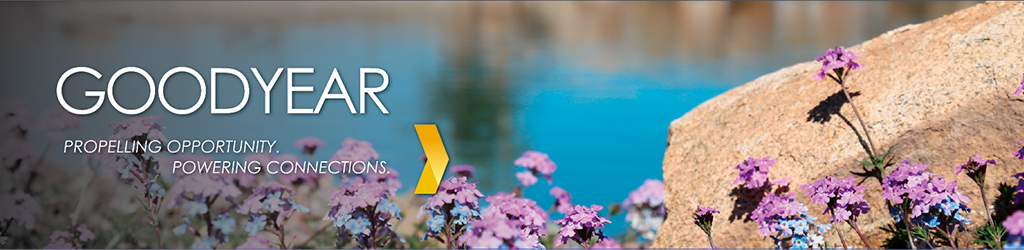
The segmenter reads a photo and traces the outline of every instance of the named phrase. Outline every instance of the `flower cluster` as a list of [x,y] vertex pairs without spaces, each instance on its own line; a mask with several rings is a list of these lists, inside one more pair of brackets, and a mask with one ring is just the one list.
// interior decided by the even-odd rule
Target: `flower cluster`
[[956,181],[946,183],[944,178],[924,171],[928,168],[928,164],[912,163],[907,158],[893,172],[887,175],[883,187],[883,197],[896,205],[904,204],[909,208],[910,218],[915,218],[929,212],[933,208],[946,210],[947,209],[969,211],[966,205],[971,200],[958,191]]
[[969,159],[967,163],[955,166],[955,174],[958,175],[962,172],[966,171],[967,176],[971,178],[975,183],[984,188],[985,175],[988,166],[997,164],[996,160],[990,159],[983,159],[979,154]]
[[1008,217],[1006,219],[1002,224],[1009,234],[1008,240],[1003,247],[1005,249],[1019,249],[1024,248],[1024,211],[1016,211],[1015,213]]
[[421,237],[421,241],[432,237],[446,244],[452,249],[458,241],[458,235],[469,226],[470,221],[480,218],[480,207],[478,201],[485,196],[475,188],[477,184],[468,182],[466,177],[453,177],[441,182],[437,193],[427,199],[427,203],[422,206],[417,217],[425,213],[429,215],[427,222],[427,232]]
[[793,194],[776,195],[775,193],[769,193],[760,201],[758,205],[751,213],[751,219],[758,223],[759,234],[763,236],[768,236],[774,231],[779,230],[779,224],[780,220],[798,216],[808,211],[808,208],[794,199],[795,195]]
[[339,229],[337,245],[341,245],[353,238],[361,248],[378,248],[386,246],[396,239],[405,242],[392,229],[391,219],[396,218],[401,220],[400,209],[396,203],[390,200],[390,191],[391,186],[384,182],[366,181],[361,178],[354,178],[348,181],[347,185],[338,190],[328,190],[331,199],[328,204],[331,208],[322,220],[333,221],[334,226]]
[[[171,230],[176,234],[183,234],[187,231],[202,240],[194,244],[193,248],[213,248],[228,241],[228,234],[234,231],[235,220],[229,215],[228,211],[216,212],[212,207],[218,198],[223,197],[229,200],[242,194],[236,186],[220,176],[209,174],[181,175],[167,193],[168,200],[166,208],[171,209],[180,206],[184,211],[182,220],[185,223]],[[206,222],[201,225],[213,225],[205,229],[206,235],[192,225],[192,217]]]
[[653,240],[657,232],[667,216],[664,203],[665,196],[664,191],[664,183],[659,180],[648,179],[638,188],[632,191],[622,203],[627,212],[625,221],[630,222],[630,227],[638,233],[641,240]]
[[553,183],[552,174],[557,170],[557,165],[551,160],[547,154],[540,152],[531,150],[523,153],[523,155],[516,159],[513,163],[517,166],[525,168],[526,170],[517,173],[516,176],[520,183],[525,187],[531,186],[537,182],[537,175],[544,177],[550,185]]
[[968,197],[959,192],[956,181],[946,182],[944,178],[925,171],[929,166],[925,164],[911,163],[908,159],[903,161],[893,172],[887,175],[883,184],[883,197],[893,203],[890,211],[898,222],[906,217],[912,225],[921,225],[939,230],[947,235],[947,238],[952,239],[951,245],[955,245],[955,232],[964,230],[964,225],[970,223],[970,219],[963,216],[961,212],[971,212],[966,204],[971,201]]
[[488,209],[483,212],[480,219],[471,221],[468,230],[459,239],[459,244],[471,248],[500,249],[498,248],[511,249],[545,249],[536,237],[531,238],[523,237],[519,228],[521,225],[516,220],[508,218],[507,216],[497,209]]
[[[296,212],[301,212],[308,213],[310,209],[295,202],[292,198],[297,192],[276,182],[273,182],[253,189],[252,194],[244,200],[238,209],[238,213],[249,216],[245,229],[250,237],[257,235],[258,231],[268,227],[273,234],[282,234],[288,219]],[[283,242],[277,242],[281,246],[288,246]],[[284,197],[287,193],[288,197]]]
[[[36,201],[33,197],[21,191],[18,191],[14,193],[0,193],[0,222],[8,223],[15,222],[23,227],[27,229],[34,229],[36,219],[34,214],[42,210],[41,206]],[[6,232],[9,228],[3,228]]]
[[535,201],[529,199],[516,197],[514,193],[498,193],[485,199],[491,205],[481,213],[483,218],[489,213],[495,216],[507,219],[514,229],[519,232],[520,245],[527,246],[521,248],[532,248],[539,245],[539,237],[546,235],[547,229],[546,223],[549,219],[548,215],[543,209],[536,205]]
[[559,234],[555,242],[556,246],[564,244],[570,239],[585,247],[595,244],[602,239],[607,238],[602,231],[604,225],[612,222],[598,215],[597,212],[604,208],[599,205],[591,205],[589,208],[581,205],[574,205],[566,214],[564,218],[553,222],[564,227],[559,230]]
[[861,59],[853,51],[841,46],[838,47],[828,49],[825,54],[814,59],[817,61],[822,62],[822,66],[817,74],[814,75],[813,80],[821,80],[829,76],[829,72],[835,72],[840,78],[845,70],[858,70],[864,67],[855,61]]
[[70,216],[72,222],[68,227],[66,231],[53,231],[50,236],[51,242],[43,248],[49,249],[80,249],[84,248],[84,243],[95,238],[95,234],[83,224],[77,222],[77,214],[73,213]]
[[768,157],[758,158],[748,157],[750,158],[733,168],[740,171],[740,173],[734,181],[732,185],[743,184],[748,189],[755,189],[763,187],[768,181],[768,173],[771,167],[775,165],[776,160]]
[[831,222],[835,222],[851,220],[855,221],[858,216],[869,211],[870,207],[863,197],[863,190],[868,187],[865,185],[857,186],[853,176],[841,179],[829,176],[818,180],[812,183],[801,185],[801,189],[806,190],[806,195],[810,197],[813,202],[819,205],[826,206],[826,213],[830,214],[829,218]]
[[[162,243],[158,228],[160,227],[158,214],[166,191],[158,182],[160,178],[159,163],[150,152],[133,151],[135,152],[101,156],[100,163],[117,173],[121,179],[128,180],[139,192],[141,197],[137,197],[143,204],[148,213],[147,224],[155,228],[157,239],[157,248],[161,247]],[[162,132],[164,127],[155,122],[161,115],[153,116],[141,116],[130,118],[120,122],[113,122],[108,124],[113,130],[113,135],[107,138],[110,140],[127,141],[143,143],[154,140],[167,141]],[[176,203],[172,201],[170,205]],[[113,159],[106,159],[108,157]]]
[[780,233],[778,236],[771,236],[774,241],[777,248],[783,248],[786,243],[786,239],[789,239],[788,244],[790,249],[825,248],[824,234],[832,227],[828,224],[816,224],[816,217],[810,216],[806,213],[800,213],[799,215],[786,218],[778,219],[778,226],[776,230]]

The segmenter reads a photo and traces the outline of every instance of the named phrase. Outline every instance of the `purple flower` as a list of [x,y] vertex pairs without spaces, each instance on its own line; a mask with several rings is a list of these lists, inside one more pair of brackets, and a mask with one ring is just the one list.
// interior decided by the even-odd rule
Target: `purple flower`
[[563,226],[559,231],[559,235],[556,239],[556,246],[564,244],[570,239],[582,245],[586,246],[585,244],[595,237],[599,239],[607,238],[603,233],[602,229],[605,225],[612,222],[598,215],[597,212],[604,208],[598,205],[591,205],[589,208],[581,205],[574,205],[568,212],[563,219],[553,221],[557,224]]
[[[510,249],[520,245],[519,241],[524,241],[519,230],[520,225],[513,219],[509,219],[504,214],[497,210],[488,209],[483,214],[479,220],[475,220],[471,222],[471,229],[465,232],[465,234],[459,239],[459,243],[470,248],[482,248],[491,249],[506,248]],[[533,238],[533,242],[536,246],[536,238]]]
[[710,206],[700,206],[698,205],[697,209],[693,215],[694,219],[694,223],[700,227],[706,234],[711,235],[711,228],[713,224],[713,218],[714,214],[720,213],[720,211],[716,210]]
[[957,181],[945,182],[944,178],[925,171],[929,165],[911,162],[907,158],[891,173],[887,175],[883,184],[883,197],[896,205],[904,204],[904,207],[910,209],[910,218],[916,218],[922,214],[931,212],[933,208],[937,210],[942,209],[940,205],[951,202],[965,211],[969,211],[964,204],[970,203],[970,199],[957,190]]
[[318,148],[325,146],[325,142],[317,138],[313,137],[307,137],[302,139],[298,140],[294,143],[295,146],[303,149],[303,154],[308,156],[312,156]]
[[35,213],[42,210],[40,205],[36,202],[34,198],[20,190],[15,193],[6,193],[0,194],[0,221],[5,221],[12,220],[26,229],[33,229],[35,224]]
[[756,189],[764,186],[767,181],[769,169],[776,163],[776,160],[768,157],[758,158],[749,157],[748,159],[733,168],[740,171],[740,173],[734,181],[733,185],[744,184],[747,189]]
[[390,200],[390,190],[392,186],[385,182],[381,182],[359,178],[352,178],[339,190],[327,190],[327,194],[332,198],[328,204],[331,208],[325,215],[323,220],[332,221],[338,230],[338,239],[346,241],[353,237],[361,248],[380,248],[395,239],[405,242],[392,229],[391,219],[395,218],[402,220],[399,206],[394,202]]
[[980,186],[983,186],[985,178],[985,174],[989,165],[997,165],[996,161],[992,159],[985,160],[979,154],[969,159],[967,163],[955,166],[956,173],[954,174],[959,175],[962,171],[966,170],[968,175],[974,182]]
[[533,174],[527,171],[523,171],[521,172],[517,172],[515,175],[518,180],[522,186],[527,187],[534,185],[538,180],[538,178]]
[[829,176],[824,178],[819,179],[813,183],[801,185],[801,189],[806,190],[806,195],[810,197],[813,202],[827,207],[826,212],[830,214],[830,222],[836,222],[850,220],[855,220],[860,215],[869,211],[870,207],[863,197],[863,190],[868,187],[865,185],[857,186],[853,176],[841,179]]
[[556,164],[551,160],[547,154],[536,151],[530,150],[523,153],[523,155],[516,159],[513,163],[517,166],[523,167],[535,174],[539,174],[545,178],[546,178],[549,184],[553,183],[552,176],[553,172],[555,172],[557,168]]
[[[422,206],[417,216],[417,219],[425,213],[429,215],[427,232],[421,237],[421,241],[430,238],[438,237],[443,243],[457,242],[457,233],[466,228],[472,220],[480,218],[480,207],[478,201],[485,196],[475,188],[477,184],[468,182],[466,177],[452,177],[440,183],[438,191],[432,196],[427,199],[427,203]],[[441,230],[447,230],[445,234]],[[440,239],[440,237],[447,237],[444,239]]]
[[471,165],[457,165],[450,167],[450,171],[456,174],[457,177],[462,177],[473,178],[475,173],[475,169],[476,168]]
[[817,61],[822,62],[822,66],[820,70],[812,79],[815,80],[821,80],[828,77],[829,72],[835,71],[837,75],[840,74],[840,70],[858,70],[863,67],[855,61],[861,59],[851,50],[849,50],[842,46],[828,49],[825,54],[814,59]]
[[51,249],[79,249],[83,248],[83,243],[91,240],[95,238],[95,234],[84,224],[76,222],[77,214],[73,213],[70,216],[72,223],[67,227],[66,231],[53,231],[50,236],[51,242],[43,248]]
[[[1024,160],[1024,147],[1022,147],[1015,152],[1013,153],[1013,157],[1015,157],[1019,159],[1020,160]],[[1019,144],[1024,145],[1024,141],[1020,141]]]
[[556,198],[554,205],[559,213],[565,213],[569,210],[572,205],[571,200],[572,202],[572,197],[570,193],[564,189],[556,186],[550,189],[549,194]]
[[547,229],[546,223],[549,219],[548,215],[543,209],[536,205],[535,201],[528,199],[515,197],[515,193],[498,193],[485,199],[491,205],[482,214],[493,213],[504,214],[506,218],[513,220],[521,235],[521,239],[536,239],[540,236],[546,235]]
[[1002,222],[1003,227],[1012,235],[1024,235],[1024,211],[1017,211],[1010,216],[1006,218],[1006,220]]
[[1017,95],[1024,94],[1024,77],[1022,77],[1022,81],[1019,85],[1018,87],[1013,94],[1013,95]]
[[374,150],[371,143],[365,141],[361,141],[350,138],[346,138],[342,144],[342,148],[334,153],[331,158],[332,161],[346,161],[350,162],[374,160],[379,158],[379,154]]
[[625,221],[630,222],[630,227],[638,233],[641,239],[648,240],[653,240],[665,219],[667,215],[664,204],[664,183],[659,180],[647,179],[640,187],[630,192],[629,196],[623,201],[623,205],[627,212]]
[[778,196],[774,193],[769,193],[763,198],[755,209],[751,213],[751,219],[758,223],[759,227],[759,234],[763,236],[767,236],[773,231],[780,227],[778,220],[800,215],[809,209],[801,203],[794,200],[795,194],[787,194]]

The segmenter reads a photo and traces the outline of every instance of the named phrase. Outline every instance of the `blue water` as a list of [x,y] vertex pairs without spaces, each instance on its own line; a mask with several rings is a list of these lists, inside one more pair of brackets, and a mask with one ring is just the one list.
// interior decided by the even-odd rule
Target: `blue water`
[[[544,151],[559,165],[552,184],[569,190],[576,204],[606,204],[619,202],[646,179],[661,179],[668,124],[705,100],[776,69],[809,60],[829,46],[854,44],[887,29],[848,37],[840,44],[785,43],[759,36],[770,44],[766,49],[722,48],[720,53],[676,53],[694,47],[683,40],[670,43],[637,39],[675,48],[668,53],[653,51],[644,43],[597,40],[575,47],[543,32],[513,35],[506,44],[482,33],[484,28],[461,30],[445,22],[426,20],[376,22],[372,20],[340,21],[250,23],[169,21],[136,13],[123,21],[93,25],[44,16],[26,27],[3,26],[9,37],[0,42],[3,98],[27,98],[38,112],[58,104],[53,90],[61,73],[74,66],[91,66],[105,75],[103,81],[94,81],[82,75],[74,77],[64,93],[70,104],[80,108],[93,104],[79,93],[87,89],[100,89],[111,74],[121,67],[136,66],[147,70],[157,81],[168,68],[185,65],[197,70],[209,81],[209,67],[235,67],[247,76],[252,91],[246,108],[234,115],[209,115],[209,96],[197,113],[183,117],[165,112],[158,98],[144,115],[167,113],[157,122],[167,127],[164,134],[173,139],[277,139],[282,153],[300,153],[291,143],[311,135],[327,141],[328,146],[315,154],[317,159],[328,159],[346,137],[370,141],[388,165],[401,173],[402,193],[413,189],[423,165],[419,158],[423,153],[412,124],[437,123],[450,156],[450,165],[467,164],[477,165],[479,188],[487,195],[511,189],[515,184],[513,160],[526,150]],[[296,85],[314,86],[316,92],[296,94],[296,107],[313,108],[333,68],[338,70],[353,98],[358,91],[359,67],[377,67],[387,70],[391,86],[379,96],[391,113],[385,116],[370,102],[367,114],[350,114],[342,101],[328,101],[320,115],[286,115],[285,76],[281,77],[272,94],[272,114],[263,114],[263,94],[249,68],[257,67],[266,78],[278,67],[313,67],[317,73],[297,76]],[[106,138],[111,132],[106,123],[129,118],[116,112],[107,102],[98,112],[84,118],[82,127],[67,134],[68,139]],[[196,101],[199,86],[183,74],[171,78],[167,92],[173,106],[188,107]],[[138,107],[145,99],[140,77],[127,75],[116,87],[117,101],[126,107]],[[217,101],[233,105],[241,99],[239,81],[222,76]],[[524,192],[546,209],[552,204],[548,183],[542,181]],[[49,158],[78,168],[79,155],[62,155],[56,147],[47,152]],[[622,232],[627,225],[620,214],[607,229],[610,234]],[[240,155],[216,155],[217,159],[240,160]],[[41,150],[46,141],[39,136],[32,139]],[[380,77],[370,77],[370,87],[380,84]],[[97,13],[96,21],[108,17]]]

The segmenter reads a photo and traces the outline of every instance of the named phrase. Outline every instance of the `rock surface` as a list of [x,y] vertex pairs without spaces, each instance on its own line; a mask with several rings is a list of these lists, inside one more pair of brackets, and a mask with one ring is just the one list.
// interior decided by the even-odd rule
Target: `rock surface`
[[[963,192],[972,199],[970,232],[984,223],[979,189],[967,176],[955,176],[952,168],[976,154],[999,161],[997,167],[989,169],[987,193],[991,202],[997,193],[995,184],[1010,181],[1013,173],[1024,172],[1024,162],[1011,157],[1024,137],[1024,97],[1011,95],[1021,81],[1024,70],[1024,2],[988,2],[921,24],[901,27],[851,48],[861,57],[860,63],[867,68],[851,73],[848,84],[878,150],[897,144],[896,158],[929,164],[929,171],[958,181]],[[829,81],[813,81],[812,77],[821,65],[816,62],[807,62],[785,68],[728,91],[702,104],[671,123],[663,167],[669,216],[654,246],[669,248],[707,248],[707,239],[692,221],[692,214],[697,205],[711,205],[723,212],[715,220],[713,231],[717,246],[725,248],[771,248],[771,240],[757,235],[757,224],[745,219],[758,201],[748,201],[732,194],[738,185],[731,185],[738,172],[732,168],[748,157],[768,156],[779,160],[768,175],[771,180],[792,176],[791,192],[797,192],[797,200],[807,205],[812,215],[822,214],[823,208],[811,202],[798,186],[826,176],[846,177],[865,171],[853,160],[866,158],[867,154],[859,138],[864,135],[855,116],[836,83]],[[886,234],[878,228],[892,222],[883,200],[879,183],[875,178],[856,177],[869,187],[865,192],[872,210],[861,218],[861,227],[874,248],[880,246]],[[850,243],[862,245],[848,225],[838,225]],[[825,239],[835,247],[840,242],[833,229]]]

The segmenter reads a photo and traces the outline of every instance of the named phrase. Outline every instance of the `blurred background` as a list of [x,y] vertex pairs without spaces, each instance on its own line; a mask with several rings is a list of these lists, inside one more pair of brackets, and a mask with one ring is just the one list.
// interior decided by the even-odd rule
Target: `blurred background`
[[[0,88],[0,99],[24,98],[32,110],[41,112],[58,104],[53,91],[62,72],[76,66],[91,66],[105,75],[103,81],[72,77],[64,93],[72,107],[89,107],[94,101],[79,93],[100,88],[117,68],[139,66],[158,79],[170,68],[184,65],[197,70],[209,81],[209,67],[232,67],[246,74],[252,90],[247,107],[233,115],[210,115],[208,97],[200,110],[190,116],[165,115],[158,120],[169,139],[277,139],[283,153],[301,153],[291,142],[310,135],[328,142],[315,156],[326,161],[347,137],[371,142],[388,165],[401,173],[402,193],[413,189],[423,165],[419,158],[423,153],[412,124],[437,123],[453,164],[476,165],[478,186],[487,196],[516,186],[512,161],[527,150],[545,151],[558,166],[552,186],[542,182],[525,190],[525,195],[547,209],[554,202],[547,190],[556,185],[572,193],[574,203],[587,205],[620,202],[646,179],[661,179],[668,124],[702,102],[725,91],[783,67],[813,59],[831,46],[852,46],[900,26],[927,21],[977,3],[973,2],[215,2],[0,2]],[[296,85],[314,86],[315,92],[296,95],[296,107],[314,107],[332,69],[337,68],[353,98],[357,92],[359,67],[382,67],[390,75],[390,87],[378,96],[391,112],[384,116],[370,103],[367,114],[350,114],[342,101],[328,101],[320,115],[287,115],[283,76],[274,89],[270,115],[263,114],[264,100],[250,67],[269,73],[280,67],[313,67],[317,73],[296,77]],[[68,139],[105,138],[112,133],[106,123],[127,119],[107,103],[95,114],[83,117],[82,127],[66,134]],[[140,107],[148,91],[138,76],[125,75],[116,87],[117,101],[125,107]],[[168,86],[168,97],[176,107],[188,107],[196,101],[199,86],[185,76],[175,76]],[[69,171],[80,168],[80,155],[62,154],[58,148],[47,148],[45,135],[30,138],[49,162]],[[219,77],[218,102],[237,104],[241,97],[239,80]],[[622,233],[628,225],[619,214],[606,231],[612,234]],[[144,115],[167,113],[158,101]],[[241,155],[214,155],[221,160],[241,160]],[[380,78],[369,78],[369,86],[379,85]]]

